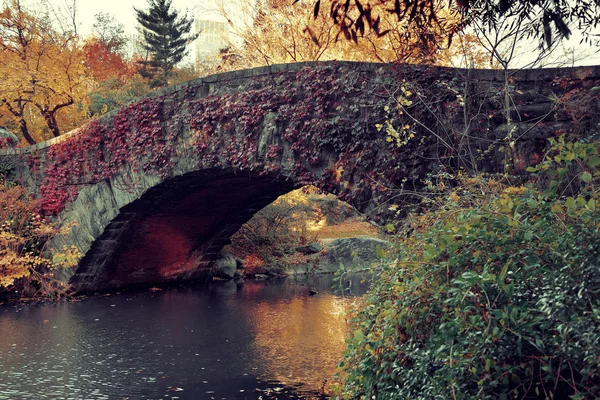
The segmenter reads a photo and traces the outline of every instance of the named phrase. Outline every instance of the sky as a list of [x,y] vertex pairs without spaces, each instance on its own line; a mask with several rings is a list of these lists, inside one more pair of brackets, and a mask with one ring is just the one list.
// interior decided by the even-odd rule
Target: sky
[[[78,0],[77,18],[80,23],[81,33],[84,35],[91,33],[91,28],[94,22],[94,17],[97,13],[102,12],[112,14],[116,20],[124,25],[126,34],[136,34],[136,21],[134,7],[141,9],[148,9],[148,4],[147,0]],[[203,19],[220,20],[219,16],[214,11],[215,5],[212,0],[172,0],[172,6],[183,13],[187,8],[189,16],[200,17]],[[66,0],[52,0],[52,3],[58,4]]]

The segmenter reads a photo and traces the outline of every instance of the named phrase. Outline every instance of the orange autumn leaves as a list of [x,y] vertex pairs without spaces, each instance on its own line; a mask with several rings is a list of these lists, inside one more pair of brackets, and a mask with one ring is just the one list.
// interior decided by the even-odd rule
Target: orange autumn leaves
[[124,83],[134,76],[137,72],[135,66],[125,60],[123,56],[114,50],[97,38],[91,38],[85,42],[82,48],[84,59],[84,63],[87,75],[91,78],[98,82],[105,81],[109,79],[117,79],[119,82]]
[[[237,3],[234,11],[226,0],[217,0],[219,12],[230,23],[231,33],[235,39],[231,41],[227,55],[236,55],[231,59],[237,59],[237,63],[220,67],[236,69],[245,66],[254,66],[292,62],[327,60],[343,60],[377,62],[423,63],[450,66],[487,66],[488,58],[486,53],[473,34],[461,33],[456,35],[449,49],[446,32],[431,25],[426,34],[432,38],[429,46],[425,46],[418,39],[418,32],[414,32],[403,22],[390,13],[381,14],[380,29],[389,33],[381,36],[368,28],[357,42],[346,39],[329,15],[329,11],[335,2],[331,0],[320,1],[320,12],[315,16],[313,1],[284,2],[271,0],[260,1],[244,0]],[[437,12],[450,22],[454,17],[449,10],[444,8],[442,3],[436,3]]]
[[62,109],[78,102],[88,88],[81,56],[74,37],[70,35],[64,35],[53,29],[47,17],[33,15],[24,10],[18,0],[13,0],[0,14],[0,29],[2,40],[0,44],[0,74],[4,80],[0,88],[0,100],[2,104],[3,112],[8,111],[18,126],[21,134],[30,144],[38,139],[34,132],[42,127],[53,136],[58,136],[60,132],[58,113]]
[[0,123],[7,126],[23,139],[22,144],[33,144],[59,135],[80,125],[89,118],[87,94],[108,78],[115,78],[122,82],[135,74],[135,69],[123,56],[95,38],[84,40],[73,32],[57,30],[47,14],[25,9],[19,0],[10,0],[0,12],[0,78],[2,82],[0,86]]

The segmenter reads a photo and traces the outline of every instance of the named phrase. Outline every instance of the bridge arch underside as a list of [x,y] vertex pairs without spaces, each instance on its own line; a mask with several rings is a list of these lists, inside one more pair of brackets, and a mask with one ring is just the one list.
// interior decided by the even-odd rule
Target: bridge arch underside
[[136,285],[144,285],[207,278],[211,264],[217,259],[222,248],[230,242],[230,237],[258,211],[274,201],[278,197],[296,188],[292,180],[276,179],[272,176],[243,173],[236,174],[231,171],[199,171],[172,178],[146,191],[141,198],[122,208],[118,216],[110,222],[85,255],[69,282],[80,292],[110,290]]

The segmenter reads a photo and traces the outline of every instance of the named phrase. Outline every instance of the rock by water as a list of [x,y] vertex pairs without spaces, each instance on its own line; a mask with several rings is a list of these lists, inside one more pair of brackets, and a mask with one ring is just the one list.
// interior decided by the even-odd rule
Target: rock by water
[[321,244],[317,243],[313,243],[303,246],[297,248],[296,251],[299,252],[303,254],[315,254],[320,252],[323,250],[323,246]]
[[233,255],[229,254],[222,254],[221,256],[214,264],[211,271],[211,275],[215,277],[226,279],[230,279],[235,276],[238,265],[238,261]]
[[387,241],[375,238],[342,238],[332,240],[327,246],[327,253],[319,260],[318,269],[324,272],[332,272],[338,270],[342,263],[346,269],[365,269],[369,268],[381,260],[378,255],[378,248],[385,251],[390,249],[391,243]]
[[378,248],[385,252],[391,248],[391,243],[387,241],[375,238],[367,237],[359,238],[346,238],[334,239],[330,241],[325,241],[325,245],[326,249],[317,253],[311,254],[311,261],[306,264],[291,266],[287,268],[285,272],[292,275],[298,274],[315,273],[328,273],[337,271],[341,264],[347,269],[368,269],[380,261]]

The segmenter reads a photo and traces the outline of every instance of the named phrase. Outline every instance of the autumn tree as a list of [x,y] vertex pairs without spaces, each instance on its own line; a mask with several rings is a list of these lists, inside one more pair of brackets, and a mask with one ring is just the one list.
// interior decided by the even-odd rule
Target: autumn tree
[[141,76],[137,72],[136,60],[128,55],[127,46],[129,39],[125,33],[123,24],[119,23],[111,14],[101,12],[95,15],[95,19],[90,37],[86,38],[82,48],[85,58],[85,68],[86,74],[94,83],[94,87],[87,94],[84,105],[88,118],[101,115],[130,102],[136,98],[149,92],[150,89]]
[[114,15],[108,13],[100,12],[95,15],[95,21],[92,27],[92,36],[100,42],[110,51],[116,54],[124,55],[125,47],[128,39],[125,33],[124,25],[115,19]]
[[[254,1],[250,0],[245,0],[235,6],[235,10],[230,10],[222,0],[219,5],[220,14],[227,19],[233,32],[240,40],[232,43],[231,51],[240,55],[244,64],[259,65],[288,62],[314,61],[326,58],[334,46],[335,26],[331,20],[323,15],[313,20],[312,13],[307,8],[305,3],[301,3],[298,7],[293,7],[290,2],[279,2],[271,0]],[[244,17],[236,18],[231,15],[232,11]],[[310,31],[314,36],[315,40],[311,40]]]
[[87,75],[98,82],[102,82],[112,78],[123,84],[136,73],[135,68],[128,63],[125,52],[125,46],[127,42],[127,37],[125,34],[123,25],[117,22],[112,15],[105,13],[99,13],[95,15],[96,20],[92,28],[92,35],[85,42],[82,49],[85,56],[85,65]]
[[[460,43],[455,43],[452,53],[449,49],[432,42],[427,48],[414,39],[414,32],[406,31],[411,27],[406,27],[390,14],[386,14],[380,21],[380,26],[388,30],[388,35],[379,35],[373,30],[363,32],[362,40],[357,42],[340,40],[338,28],[328,14],[324,11],[336,3],[332,0],[322,0],[320,11],[316,15],[311,1],[299,1],[295,4],[270,0],[255,1],[246,0],[232,9],[222,0],[219,5],[220,12],[229,22],[235,35],[241,40],[233,40],[229,54],[233,54],[240,58],[239,65],[260,65],[278,63],[338,59],[358,61],[432,63],[450,65]],[[443,41],[444,32],[433,26],[426,32],[439,42]],[[476,55],[475,60],[480,61],[478,54],[484,49],[471,40],[468,48]],[[471,35],[461,35],[468,41]],[[447,11],[447,19],[451,17]],[[239,17],[241,11],[243,18]]]
[[148,0],[149,9],[146,11],[135,8],[137,20],[142,27],[142,33],[144,41],[143,47],[148,56],[146,60],[140,61],[141,67],[139,71],[144,76],[149,78],[152,87],[158,87],[167,85],[168,79],[176,64],[182,60],[187,53],[186,45],[193,40],[194,36],[189,34],[193,20],[187,17],[187,13],[181,17],[178,11],[171,9],[171,0]]
[[130,77],[137,72],[130,67],[122,55],[114,52],[101,41],[94,37],[87,39],[82,49],[84,54],[86,72],[87,76],[99,82],[105,81],[110,78],[114,78],[122,82],[126,81]]
[[[538,39],[539,48],[550,47],[554,41],[571,35],[571,26],[577,26],[583,33],[586,41],[591,39],[600,20],[600,11],[596,0],[553,1],[523,0],[514,1],[504,0],[457,0],[332,0],[331,5],[325,9],[329,16],[339,28],[339,32],[349,40],[357,41],[367,31],[372,30],[377,36],[383,36],[391,32],[381,23],[386,15],[392,15],[417,40],[427,47],[439,39],[426,33],[433,27],[443,33],[448,42],[452,41],[453,36],[474,23],[492,26],[512,15],[518,15],[523,23],[522,30],[528,37]],[[312,0],[315,16],[324,6],[324,0]],[[448,11],[452,18],[447,18]]]
[[88,87],[83,64],[83,56],[78,46],[76,37],[59,33],[54,29],[47,15],[41,14],[35,15],[24,8],[19,0],[11,0],[0,15],[0,73],[3,77],[3,84],[0,88],[0,100],[2,107],[10,112],[16,121],[25,140],[31,145],[36,142],[30,130],[29,122],[39,113],[48,131],[55,137],[60,135],[61,131],[58,120],[58,112],[73,105],[82,98]]

